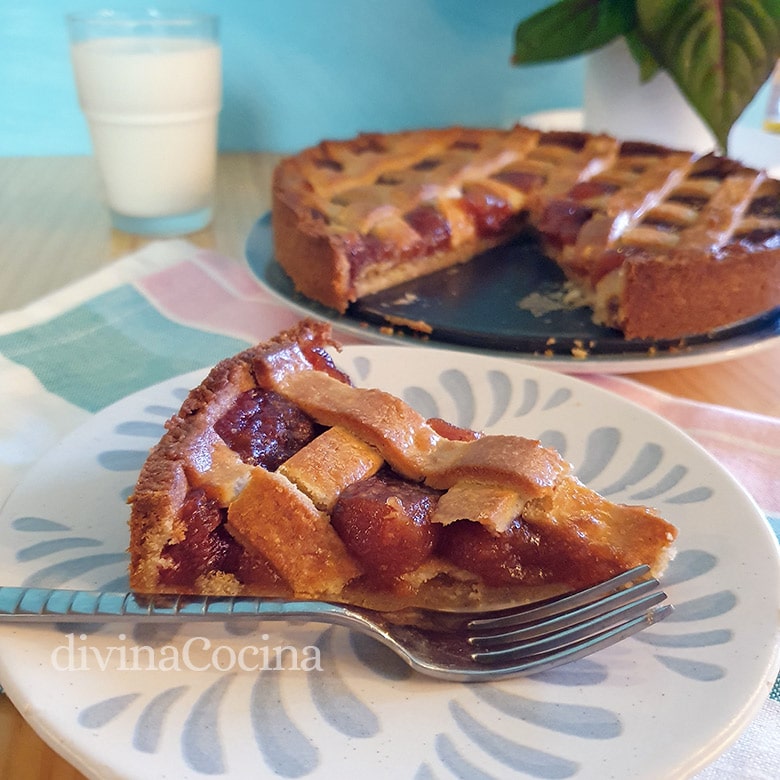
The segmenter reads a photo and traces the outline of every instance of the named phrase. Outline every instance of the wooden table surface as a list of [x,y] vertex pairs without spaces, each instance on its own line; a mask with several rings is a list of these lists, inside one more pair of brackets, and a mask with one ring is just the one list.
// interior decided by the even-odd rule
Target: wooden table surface
[[[145,239],[112,230],[102,198],[94,161],[89,157],[58,157],[50,158],[0,158],[0,312],[15,309],[88,274],[119,257],[143,246]],[[641,383],[682,397],[780,417],[780,342],[770,347],[733,360],[701,366],[628,374]],[[209,228],[186,238],[194,243],[243,262],[243,243],[254,221],[270,208],[269,187],[271,173],[278,156],[258,153],[223,154],[219,159],[215,219]],[[68,780],[82,776],[37,736],[6,697],[0,695],[0,778],[54,778]]]

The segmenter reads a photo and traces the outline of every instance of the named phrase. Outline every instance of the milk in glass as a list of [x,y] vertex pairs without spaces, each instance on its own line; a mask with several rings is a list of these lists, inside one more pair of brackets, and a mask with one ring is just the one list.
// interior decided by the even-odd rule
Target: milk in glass
[[97,33],[82,23],[87,32],[72,36],[71,54],[80,104],[87,118],[95,152],[115,226],[137,232],[165,232],[166,218],[174,233],[178,227],[198,229],[210,220],[216,162],[218,116],[221,104],[221,51],[216,39],[182,33],[182,24],[154,18],[132,22],[122,18],[100,18]]

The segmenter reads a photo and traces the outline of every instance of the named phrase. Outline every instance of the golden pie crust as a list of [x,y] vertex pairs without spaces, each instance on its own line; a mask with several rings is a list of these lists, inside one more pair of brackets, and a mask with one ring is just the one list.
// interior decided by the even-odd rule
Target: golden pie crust
[[593,308],[595,321],[621,330],[626,338],[671,339],[702,333],[766,312],[780,304],[780,182],[729,159],[579,132],[544,132],[519,126],[506,130],[456,127],[388,133],[365,133],[351,140],[326,141],[283,160],[275,170],[273,186],[273,228],[276,259],[302,294],[341,312],[358,298],[478,257],[483,252],[522,232],[536,233],[543,251],[559,265]]
[[644,562],[660,575],[672,555],[676,529],[649,508],[613,504],[581,484],[558,453],[529,438],[469,431],[439,420],[427,420],[402,400],[377,388],[356,387],[333,364],[326,348],[337,348],[325,324],[305,320],[295,328],[218,364],[198,388],[193,389],[144,464],[130,502],[130,584],[135,592],[263,596],[340,601],[386,610],[420,607],[462,609],[528,601],[590,584]]

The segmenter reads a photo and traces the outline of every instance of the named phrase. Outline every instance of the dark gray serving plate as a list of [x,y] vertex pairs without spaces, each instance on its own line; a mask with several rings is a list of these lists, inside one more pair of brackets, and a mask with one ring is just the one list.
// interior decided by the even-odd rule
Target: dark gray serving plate
[[[555,307],[563,294],[564,276],[555,264],[545,257],[532,239],[521,238],[486,253],[468,263],[423,277],[359,300],[343,315],[301,295],[274,258],[270,213],[257,220],[246,242],[246,257],[252,271],[268,290],[303,314],[320,318],[369,340],[415,343],[532,359],[568,371],[630,372],[728,359],[765,346],[780,335],[780,307],[758,317],[705,334],[674,340],[626,340],[620,332],[593,323],[589,307]],[[529,296],[552,305],[541,313],[528,303]]]

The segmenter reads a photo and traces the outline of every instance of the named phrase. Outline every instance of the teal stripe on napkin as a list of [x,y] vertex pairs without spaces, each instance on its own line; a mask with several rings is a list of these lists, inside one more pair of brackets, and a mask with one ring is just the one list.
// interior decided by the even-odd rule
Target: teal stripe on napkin
[[247,346],[247,342],[181,325],[164,317],[133,286],[125,285],[105,293],[44,323],[0,336],[0,351],[9,359],[30,369],[47,390],[88,411],[95,412],[135,391],[164,380],[203,367],[207,367]]

